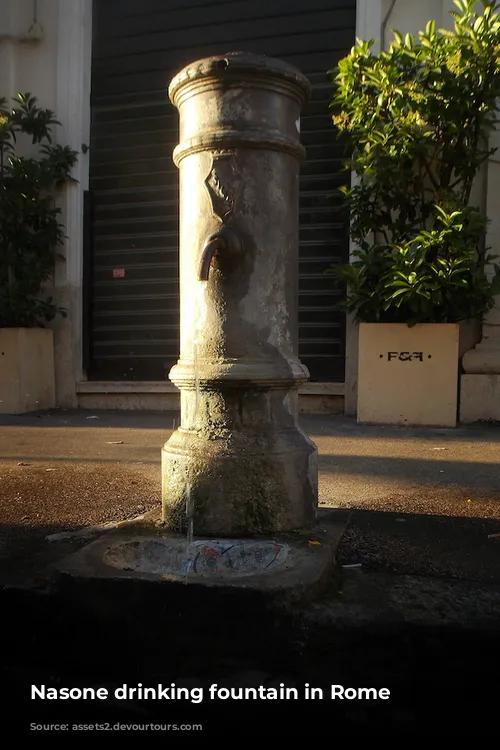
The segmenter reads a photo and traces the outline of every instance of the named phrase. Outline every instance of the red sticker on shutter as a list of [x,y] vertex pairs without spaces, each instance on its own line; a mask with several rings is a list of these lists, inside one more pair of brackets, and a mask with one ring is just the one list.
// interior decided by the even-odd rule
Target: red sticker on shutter
[[112,276],[113,274],[113,278],[124,278],[125,276],[125,269],[121,268],[117,269],[113,269]]

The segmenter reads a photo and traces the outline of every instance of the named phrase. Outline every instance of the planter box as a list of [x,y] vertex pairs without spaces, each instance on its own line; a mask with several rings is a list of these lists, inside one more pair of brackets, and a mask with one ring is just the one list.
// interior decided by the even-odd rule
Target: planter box
[[410,328],[406,324],[364,323],[359,325],[359,353],[357,421],[363,423],[455,427],[457,423],[457,412],[459,360],[464,352],[471,344],[471,324],[420,324]]
[[2,328],[0,332],[0,414],[19,414],[40,409],[54,408],[55,404],[55,387],[53,333],[51,329],[33,328]]

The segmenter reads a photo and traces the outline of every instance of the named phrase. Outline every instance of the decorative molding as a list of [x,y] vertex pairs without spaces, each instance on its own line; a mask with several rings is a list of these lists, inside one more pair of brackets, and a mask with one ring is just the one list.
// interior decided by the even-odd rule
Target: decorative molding
[[210,151],[230,151],[246,148],[286,152],[301,161],[305,158],[306,151],[298,139],[280,135],[271,130],[246,129],[240,132],[233,130],[218,130],[206,135],[198,135],[178,144],[174,150],[173,160],[177,167],[185,157],[195,153]]

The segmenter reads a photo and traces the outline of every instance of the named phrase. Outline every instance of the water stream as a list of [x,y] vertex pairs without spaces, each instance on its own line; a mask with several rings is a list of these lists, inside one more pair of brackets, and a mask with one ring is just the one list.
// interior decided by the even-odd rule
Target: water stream
[[[196,430],[201,398],[200,382],[199,375],[198,350],[200,335],[205,324],[207,308],[206,305],[206,282],[200,280],[196,286],[195,297],[195,322],[193,336],[193,348],[192,352],[193,364],[193,372],[195,391],[195,401],[191,419],[191,429]],[[191,483],[187,483],[186,488],[186,507],[187,529],[187,548],[193,541],[194,515],[194,499],[192,493]]]
[[196,288],[195,297],[195,322],[193,336],[193,371],[195,390],[195,403],[191,421],[193,429],[196,429],[196,425],[199,409],[201,396],[200,389],[199,373],[198,350],[201,332],[205,324],[207,308],[206,303],[206,282],[199,281]]
[[194,505],[193,498],[191,492],[191,485],[188,483],[186,487],[186,506],[187,528],[187,544],[188,546],[192,543],[193,539],[193,519]]

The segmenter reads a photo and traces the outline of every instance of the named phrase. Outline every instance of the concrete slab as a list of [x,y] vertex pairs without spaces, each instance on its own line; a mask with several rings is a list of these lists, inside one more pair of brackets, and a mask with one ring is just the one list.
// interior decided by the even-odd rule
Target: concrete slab
[[289,604],[293,602],[311,600],[329,585],[336,571],[336,551],[348,521],[348,514],[342,511],[322,510],[314,529],[267,540],[256,539],[208,540],[194,539],[189,545],[184,537],[164,530],[159,519],[159,511],[154,511],[146,518],[110,532],[55,564],[57,585],[67,586],[82,579],[90,582],[95,579],[104,579],[112,588],[113,582],[126,580],[130,586],[140,587],[143,582],[155,583],[160,596],[170,595],[172,587],[188,596],[196,596],[199,589],[222,589],[225,595],[231,592],[241,595],[257,594],[272,604]]

